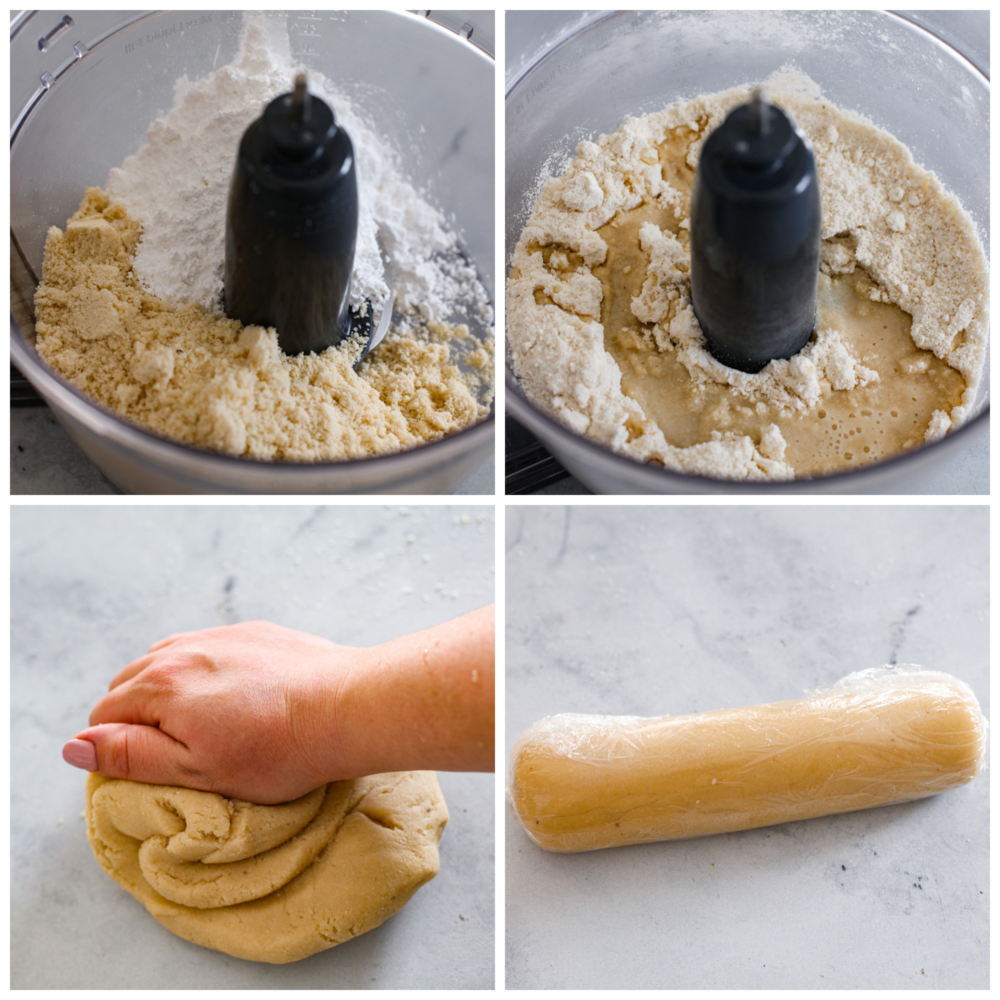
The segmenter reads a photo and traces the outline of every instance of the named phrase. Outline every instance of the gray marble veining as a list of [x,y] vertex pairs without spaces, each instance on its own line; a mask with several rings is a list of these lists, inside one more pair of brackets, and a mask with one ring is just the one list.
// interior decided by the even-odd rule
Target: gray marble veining
[[[989,718],[988,508],[836,506],[666,506],[508,507],[506,514],[506,749],[531,722],[558,712],[649,715],[678,714],[789,699],[864,667],[910,662],[954,673],[972,686]],[[545,853],[528,839],[506,805],[506,979],[508,988],[987,988],[989,984],[989,772],[970,784],[925,801],[708,838],[567,855]]]
[[153,642],[174,632],[262,617],[349,645],[370,645],[453,618],[494,600],[494,509],[482,506],[358,507],[332,506],[48,506],[11,509],[12,605],[11,986],[20,989],[143,988],[492,988],[494,981],[494,777],[480,774],[439,774],[451,816],[441,844],[441,871],[401,912],[371,933],[287,967],[250,963],[201,948],[171,935],[105,875],[91,855],[82,818],[84,774],[61,761],[61,744],[81,728],[112,676]]

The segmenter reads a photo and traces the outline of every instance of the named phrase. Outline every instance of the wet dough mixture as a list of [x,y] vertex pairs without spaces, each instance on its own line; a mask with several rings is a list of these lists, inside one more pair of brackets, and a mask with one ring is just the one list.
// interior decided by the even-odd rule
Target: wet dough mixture
[[768,93],[810,139],[816,156],[823,210],[823,240],[816,329],[810,343],[794,358],[773,362],[755,376],[722,366],[707,351],[690,302],[689,205],[701,145],[732,108],[746,100],[750,90],[739,88],[625,122],[617,133],[581,143],[567,172],[545,184],[515,251],[507,289],[507,331],[514,368],[530,398],[570,427],[628,456],[676,471],[743,480],[776,480],[821,474],[864,464],[938,438],[966,419],[981,377],[987,344],[988,267],[972,222],[932,174],[915,166],[907,149],[873,124],[824,102],[811,80],[785,73],[767,82]]
[[169,930],[190,942],[247,960],[281,964],[300,960],[372,929],[400,910],[419,887],[439,871],[438,844],[449,815],[434,772],[399,772],[328,784],[293,802],[276,806],[260,806],[190,789],[143,784],[89,774],[86,787],[86,819],[91,847],[104,870]]

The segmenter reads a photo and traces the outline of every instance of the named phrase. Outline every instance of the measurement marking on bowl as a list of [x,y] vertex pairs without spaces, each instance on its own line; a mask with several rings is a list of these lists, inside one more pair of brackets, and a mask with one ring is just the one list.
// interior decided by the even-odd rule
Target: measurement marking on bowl
[[520,114],[527,106],[540,92],[548,87],[552,80],[564,72],[565,67],[560,65],[555,67],[551,72],[538,82],[532,85],[528,91],[514,109],[516,114]]
[[194,19],[178,21],[165,28],[150,33],[146,33],[144,37],[138,37],[133,41],[125,44],[125,53],[129,54],[143,47],[158,43],[175,34],[181,34],[190,29],[199,28],[212,23],[212,14],[207,14]]

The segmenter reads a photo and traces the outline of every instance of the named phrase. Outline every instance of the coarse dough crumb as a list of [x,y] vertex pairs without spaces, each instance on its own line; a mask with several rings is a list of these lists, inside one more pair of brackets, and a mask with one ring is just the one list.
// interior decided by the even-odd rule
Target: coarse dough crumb
[[170,931],[190,942],[243,959],[278,964],[296,961],[369,931],[400,910],[439,869],[438,845],[449,814],[434,772],[397,772],[328,784],[293,802],[274,806],[262,806],[192,789],[144,784],[89,774],[87,779],[85,816],[91,848],[104,870]]
[[[397,452],[465,428],[487,416],[493,363],[491,343],[478,344],[464,325],[429,324],[404,336],[391,331],[355,372],[360,344],[351,340],[318,354],[285,356],[279,348],[275,329],[249,325],[207,312],[197,304],[172,306],[143,290],[132,267],[143,224],[97,188],[90,188],[64,232],[52,226],[46,239],[43,279],[35,295],[37,351],[52,368],[109,410],[166,438],[222,453],[256,459],[307,462],[339,460]],[[466,372],[455,363],[458,353],[466,364]]]
[[702,144],[733,107],[747,100],[750,88],[736,88],[626,121],[617,132],[582,143],[564,175],[546,181],[516,248],[507,285],[507,336],[515,372],[529,398],[570,428],[626,456],[679,472],[740,480],[782,480],[856,466],[940,437],[967,418],[982,376],[988,335],[988,279],[986,259],[971,220],[933,174],[916,166],[904,145],[868,121],[822,101],[815,83],[798,73],[782,71],[766,83],[770,99],[785,109],[814,145],[824,218],[817,330],[804,350],[753,375],[724,367],[709,354],[690,302],[689,197]]

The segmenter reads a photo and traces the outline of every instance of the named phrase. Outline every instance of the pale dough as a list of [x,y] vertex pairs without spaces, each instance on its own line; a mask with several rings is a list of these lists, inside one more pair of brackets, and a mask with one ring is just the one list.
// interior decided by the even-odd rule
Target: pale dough
[[400,910],[415,892],[439,871],[438,845],[449,814],[434,772],[397,772],[329,784],[293,802],[275,806],[262,806],[191,789],[144,784],[89,774],[86,787],[86,816],[89,840],[100,865],[168,930],[191,942],[243,959],[280,964],[296,961],[369,931]]
[[858,672],[804,699],[683,716],[655,718],[559,715],[542,720],[519,737],[512,754],[510,789],[511,803],[528,836],[544,849],[571,852],[743,830],[926,797],[971,781],[985,765],[986,724],[971,688],[948,674],[916,668],[888,667]]

